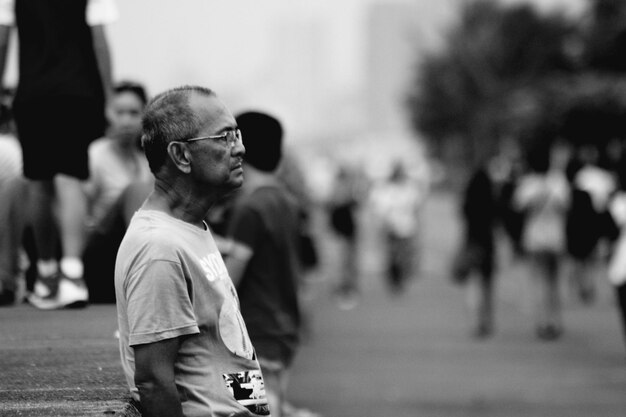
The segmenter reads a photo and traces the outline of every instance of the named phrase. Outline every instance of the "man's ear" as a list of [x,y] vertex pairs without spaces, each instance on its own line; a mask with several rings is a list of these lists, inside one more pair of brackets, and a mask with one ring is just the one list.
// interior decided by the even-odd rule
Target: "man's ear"
[[168,154],[170,158],[176,167],[180,170],[185,173],[190,173],[191,169],[191,155],[185,143],[181,142],[173,141],[168,144],[167,149]]

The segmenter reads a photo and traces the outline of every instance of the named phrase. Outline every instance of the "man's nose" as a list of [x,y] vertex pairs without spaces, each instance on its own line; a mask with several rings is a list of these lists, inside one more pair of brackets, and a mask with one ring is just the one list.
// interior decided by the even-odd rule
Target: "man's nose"
[[246,149],[245,151],[245,146],[244,146],[242,141],[237,141],[233,147],[232,150],[232,154],[236,156],[241,156],[245,155]]

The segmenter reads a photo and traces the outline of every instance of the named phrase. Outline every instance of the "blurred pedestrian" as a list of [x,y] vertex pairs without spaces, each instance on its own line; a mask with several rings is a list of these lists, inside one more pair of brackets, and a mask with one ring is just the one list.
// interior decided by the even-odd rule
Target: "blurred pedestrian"
[[297,204],[300,218],[299,227],[299,259],[303,272],[310,272],[316,269],[319,264],[319,256],[317,248],[317,240],[313,228],[313,219],[316,206],[301,162],[297,155],[295,149],[285,149],[281,158],[279,166],[276,172],[277,179],[294,198]]
[[106,215],[112,205],[127,186],[136,181],[142,182],[151,179],[149,167],[140,145],[141,131],[141,120],[147,100],[147,95],[142,85],[132,82],[122,82],[115,85],[107,109],[107,116],[109,123],[106,136],[95,141],[88,147],[90,176],[85,185],[88,198],[88,206],[89,212],[88,227],[95,227]]
[[251,111],[240,114],[236,117],[237,124],[241,130],[246,150],[244,157],[245,182],[233,205],[226,235],[233,244],[225,261],[231,277],[236,285],[241,304],[241,310],[264,375],[268,400],[274,417],[293,415],[293,411],[285,412],[288,374],[299,344],[301,320],[298,296],[298,286],[301,279],[301,270],[298,256],[300,211],[296,201],[279,180],[276,174],[282,155],[283,130],[280,121],[265,113]]
[[518,146],[505,141],[504,149],[489,162],[488,167],[489,173],[494,185],[497,208],[497,214],[498,222],[511,245],[512,252],[514,259],[521,259],[524,253],[522,245],[522,234],[524,222],[524,213],[516,208],[513,200],[514,194],[524,170],[524,166]]
[[210,231],[204,220],[210,207],[224,195],[240,187],[243,182],[242,158],[245,151],[235,119],[213,91],[202,87],[186,86],[169,90],[155,97],[148,105],[143,121],[143,146],[156,182],[153,191],[133,217],[118,253],[115,280],[122,364],[133,398],[140,401],[143,416],[253,416],[270,414],[264,391],[261,370],[240,311],[237,293]]
[[609,281],[613,287],[616,296],[618,309],[619,311],[625,343],[626,341],[626,182],[620,180],[620,188],[610,202],[610,211],[616,223],[620,228],[620,235],[615,245],[615,247],[609,261],[608,270],[608,275]]
[[22,158],[21,149],[16,137],[12,119],[10,105],[3,102],[0,108],[0,306],[12,305],[17,301],[18,277],[21,272],[20,255],[22,244],[22,239],[26,225],[27,219],[25,215],[26,201],[26,183],[22,175]]
[[343,164],[337,170],[333,183],[328,203],[328,212],[331,230],[338,239],[339,247],[338,254],[339,258],[338,283],[336,291],[340,308],[348,310],[353,308],[357,305],[360,290],[359,285],[358,256],[357,252],[358,238],[358,225],[357,212],[363,196],[361,182],[355,169]]
[[475,322],[472,332],[474,337],[483,338],[493,335],[494,327],[494,268],[495,260],[494,229],[496,221],[497,205],[493,181],[486,166],[482,163],[473,172],[466,186],[462,201],[462,215],[464,227],[464,242],[460,247],[453,264],[454,279],[459,283],[466,284],[468,291],[468,303],[472,313],[472,318]]
[[594,144],[584,144],[578,148],[576,157],[570,162],[568,175],[571,180],[572,196],[567,218],[567,248],[572,260],[572,271],[570,279],[581,301],[587,305],[595,300],[596,286],[594,279],[597,268],[598,245],[605,242],[609,235],[612,222],[608,209],[608,205],[611,195],[616,191],[616,180],[613,174],[598,165],[599,151]]
[[300,307],[301,337],[304,339],[311,336],[313,329],[313,315],[314,305],[321,280],[319,272],[320,256],[318,247],[319,239],[314,223],[318,216],[318,207],[309,184],[309,179],[305,173],[302,161],[304,155],[298,153],[299,149],[286,147],[284,151],[276,174],[279,181],[294,198],[297,204],[299,213],[298,232],[298,249],[301,272],[301,276],[298,288]]
[[[23,169],[25,177],[29,179],[29,199],[38,258],[37,265],[38,275],[34,292],[28,300],[40,309],[52,309],[72,305],[85,305],[89,298],[83,278],[82,252],[84,245],[84,223],[86,216],[86,202],[81,184],[89,175],[87,149],[90,142],[102,135],[105,124],[104,115],[105,96],[110,88],[110,61],[103,25],[114,21],[117,13],[113,0],[14,0],[0,2],[0,75],[4,73],[7,49],[12,26],[16,26],[19,37],[19,81],[14,102],[14,112],[20,141],[23,151]],[[62,248],[56,248],[59,240]],[[56,262],[60,251],[61,260]]]
[[[95,141],[89,146],[89,158],[90,176],[85,185],[88,201],[87,239],[83,253],[84,277],[90,296],[90,302],[101,303],[115,303],[113,278],[116,254],[126,229],[127,224],[122,215],[120,206],[127,198],[120,200],[122,193],[133,183],[150,184],[152,178],[145,156],[141,150],[140,140],[141,134],[141,120],[147,100],[147,95],[143,86],[137,83],[125,81],[116,84],[108,104],[107,115],[109,126],[106,136]],[[147,194],[139,193],[145,198]]]
[[374,208],[382,223],[382,230],[386,248],[387,261],[386,276],[389,289],[395,294],[399,294],[403,292],[407,283],[414,275],[419,257],[418,242],[417,242],[419,227],[419,211],[426,197],[427,186],[414,180],[401,160],[396,160],[393,165],[390,176],[387,180],[373,189],[371,197]]
[[535,303],[535,323],[537,335],[542,340],[553,340],[560,337],[563,330],[562,309],[559,288],[559,280],[560,268],[565,251],[565,219],[570,201],[570,190],[565,174],[565,167],[569,154],[569,149],[563,144],[557,143],[553,145],[540,145],[530,151],[527,160],[529,172],[522,177],[514,196],[514,200],[518,208],[525,212],[525,223],[522,239],[523,246],[530,259],[532,271],[530,275],[534,289],[533,295]]

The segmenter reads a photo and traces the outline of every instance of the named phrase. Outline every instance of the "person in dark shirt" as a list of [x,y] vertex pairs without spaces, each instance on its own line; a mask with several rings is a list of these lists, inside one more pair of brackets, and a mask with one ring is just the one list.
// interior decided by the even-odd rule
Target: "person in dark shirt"
[[476,323],[473,331],[475,336],[481,338],[491,335],[493,331],[493,303],[494,241],[494,230],[496,218],[496,202],[493,182],[486,167],[480,166],[475,170],[466,187],[462,202],[462,214],[465,230],[465,240],[454,266],[455,279],[460,282],[467,282],[472,287],[477,286],[478,299],[475,305],[475,310]]
[[242,314],[257,354],[265,380],[267,396],[274,417],[285,415],[287,374],[299,344],[301,320],[297,289],[301,272],[298,255],[300,217],[297,202],[278,179],[276,172],[281,159],[283,130],[279,121],[268,114],[256,112],[245,112],[236,117],[237,124],[242,133],[245,148],[244,165],[245,181],[240,194],[236,196],[230,214],[227,229],[227,238],[232,245],[226,258],[226,266],[236,286],[240,301]]

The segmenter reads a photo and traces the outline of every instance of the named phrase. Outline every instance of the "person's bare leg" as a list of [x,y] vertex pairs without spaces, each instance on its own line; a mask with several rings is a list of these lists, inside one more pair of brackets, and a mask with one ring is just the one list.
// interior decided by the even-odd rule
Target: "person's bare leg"
[[594,261],[591,257],[580,261],[580,265],[579,266],[580,270],[577,282],[578,284],[578,295],[581,301],[585,304],[592,304],[595,300],[594,265]]
[[55,177],[55,185],[57,200],[57,212],[61,242],[64,257],[73,257],[80,258],[85,244],[85,221],[87,214],[87,204],[82,181],[78,179],[65,175],[60,174]]
[[540,280],[541,294],[537,309],[541,311],[541,317],[538,322],[537,333],[538,337],[544,340],[553,340],[557,339],[561,336],[562,330],[560,295],[558,281],[558,260],[557,255],[547,254],[541,257],[541,266],[542,272],[536,275]]
[[530,270],[531,274],[530,278],[532,286],[533,310],[535,325],[539,337],[546,325],[547,319],[547,306],[548,302],[546,300],[548,296],[547,281],[547,274],[545,262],[539,254],[533,254]]
[[53,208],[54,200],[54,188],[52,180],[28,180],[29,215],[32,226],[34,241],[37,253],[37,279],[34,285],[34,293],[29,298],[30,302],[38,308],[44,309],[55,308],[54,301],[57,297],[59,280],[57,276],[58,268],[57,258],[58,238]]
[[59,284],[59,294],[55,308],[62,307],[83,307],[87,305],[88,299],[88,291],[84,279],[84,269],[82,257],[86,239],[85,230],[85,221],[87,213],[87,203],[81,180],[66,175],[58,174],[54,182],[56,194],[55,206],[63,254],[59,266],[61,277]]
[[20,271],[20,253],[22,242],[22,238],[26,217],[25,208],[27,207],[26,194],[26,182],[21,178],[14,178],[0,183],[0,305],[11,305],[15,300],[15,295],[18,287],[17,278]]
[[478,312],[478,325],[476,331],[476,337],[485,337],[490,336],[493,332],[493,276],[481,276],[479,280],[479,292],[480,296]]
[[77,279],[83,278],[84,267],[82,261],[82,256],[86,241],[85,224],[87,213],[87,200],[83,188],[83,181],[76,178],[61,174],[55,177],[55,184],[57,200],[57,215],[59,226],[63,256],[61,260],[60,268],[64,275],[70,278]]
[[559,336],[562,330],[562,317],[561,297],[559,283],[559,262],[558,258],[554,258],[549,270],[549,274],[547,284],[547,290],[548,294],[547,301],[548,318],[550,325],[554,328],[555,334],[555,338]]

